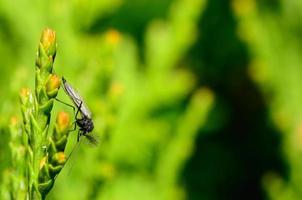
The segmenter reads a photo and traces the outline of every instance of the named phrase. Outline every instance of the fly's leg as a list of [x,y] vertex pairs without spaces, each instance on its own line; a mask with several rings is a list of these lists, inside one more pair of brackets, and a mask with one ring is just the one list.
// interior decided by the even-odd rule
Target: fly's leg
[[76,121],[75,121],[71,124],[74,124],[74,128],[68,131],[71,132],[76,130],[76,124],[77,126]]
[[85,134],[84,133],[84,132],[80,130],[79,129],[77,140],[78,143],[80,141],[80,137]]
[[[77,122],[77,120],[79,120],[77,117],[82,105],[82,101],[81,100],[80,106],[79,106],[75,115],[75,121],[73,122],[74,126],[75,127],[71,130],[69,131],[73,131],[76,130]],[[78,135],[78,142],[79,140],[79,133]],[[75,109],[73,106],[72,107]]]
[[[56,98],[54,99],[61,103],[72,108],[73,110],[74,115],[75,113],[75,107],[70,104],[64,102]],[[75,130],[76,130],[76,121],[75,121],[71,124],[74,124],[74,128],[68,131],[70,131],[71,132]],[[75,119],[77,119],[77,117],[79,110],[81,107],[82,103],[81,101],[80,108],[78,108],[77,113],[76,111]]]
[[77,120],[78,118],[77,117],[80,110],[82,106],[82,102],[83,103],[81,100],[80,106],[79,106],[75,115],[75,119]]
[[[77,117],[82,105],[82,101],[81,100],[80,106],[79,106],[75,115],[75,120],[77,120],[73,122],[75,125],[73,131],[76,129],[77,121],[81,119],[78,119]],[[80,130],[78,133],[77,141],[78,143],[81,135]]]
[[56,98],[54,99],[61,103],[72,108],[73,109],[73,113],[75,113],[75,107],[72,105],[64,102]]

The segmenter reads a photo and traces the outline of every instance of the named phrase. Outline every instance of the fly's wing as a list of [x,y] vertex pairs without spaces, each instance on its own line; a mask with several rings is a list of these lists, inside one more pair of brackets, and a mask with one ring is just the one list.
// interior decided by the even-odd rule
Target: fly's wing
[[91,133],[87,134],[84,135],[86,139],[87,139],[89,143],[95,147],[96,146],[99,144],[99,138],[95,135]]
[[81,113],[89,118],[91,118],[91,113],[89,109],[85,103],[84,102],[82,98],[76,90],[62,77],[64,89],[67,94],[71,99],[76,106],[80,109]]

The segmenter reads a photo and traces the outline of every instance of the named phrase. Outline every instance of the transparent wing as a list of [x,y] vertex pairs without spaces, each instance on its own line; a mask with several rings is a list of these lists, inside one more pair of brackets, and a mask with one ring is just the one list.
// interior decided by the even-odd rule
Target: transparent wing
[[80,109],[81,113],[89,118],[91,118],[91,113],[88,107],[84,102],[83,99],[77,91],[62,77],[64,89],[67,94],[76,106]]
[[94,147],[96,147],[99,143],[99,137],[98,137],[95,135],[91,133],[87,134],[84,135],[87,140],[89,143],[90,144]]

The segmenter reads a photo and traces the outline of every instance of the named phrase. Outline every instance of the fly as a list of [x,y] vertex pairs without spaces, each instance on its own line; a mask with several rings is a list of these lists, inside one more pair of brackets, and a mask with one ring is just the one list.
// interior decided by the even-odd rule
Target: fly
[[[98,142],[96,138],[89,134],[94,129],[94,125],[92,120],[91,113],[88,107],[84,102],[83,99],[77,91],[68,83],[64,77],[62,77],[63,85],[65,92],[70,98],[75,106],[77,107],[77,111],[75,115],[75,126],[73,130],[75,130],[77,125],[79,128],[79,133],[78,131],[77,141],[79,142],[81,136],[85,136],[91,143],[96,145]],[[75,111],[75,109],[73,106],[60,101],[61,102],[67,105],[72,107]],[[79,112],[81,116],[79,118],[78,116]]]

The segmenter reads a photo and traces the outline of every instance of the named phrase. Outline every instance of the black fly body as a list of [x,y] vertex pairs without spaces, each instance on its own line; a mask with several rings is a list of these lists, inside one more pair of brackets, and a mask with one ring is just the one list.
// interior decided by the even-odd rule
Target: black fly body
[[[97,144],[97,140],[91,135],[88,134],[94,129],[94,125],[91,117],[91,113],[89,109],[85,103],[84,102],[82,98],[76,90],[68,83],[64,77],[62,77],[63,85],[64,89],[66,93],[70,98],[75,106],[77,107],[77,111],[75,115],[75,126],[73,130],[75,130],[77,125],[79,127],[78,138],[77,136],[77,141],[79,141],[81,136],[85,136],[91,143],[96,145]],[[80,112],[81,117],[77,117]],[[67,105],[69,105],[63,102],[61,102]],[[76,109],[72,106],[74,110]]]

